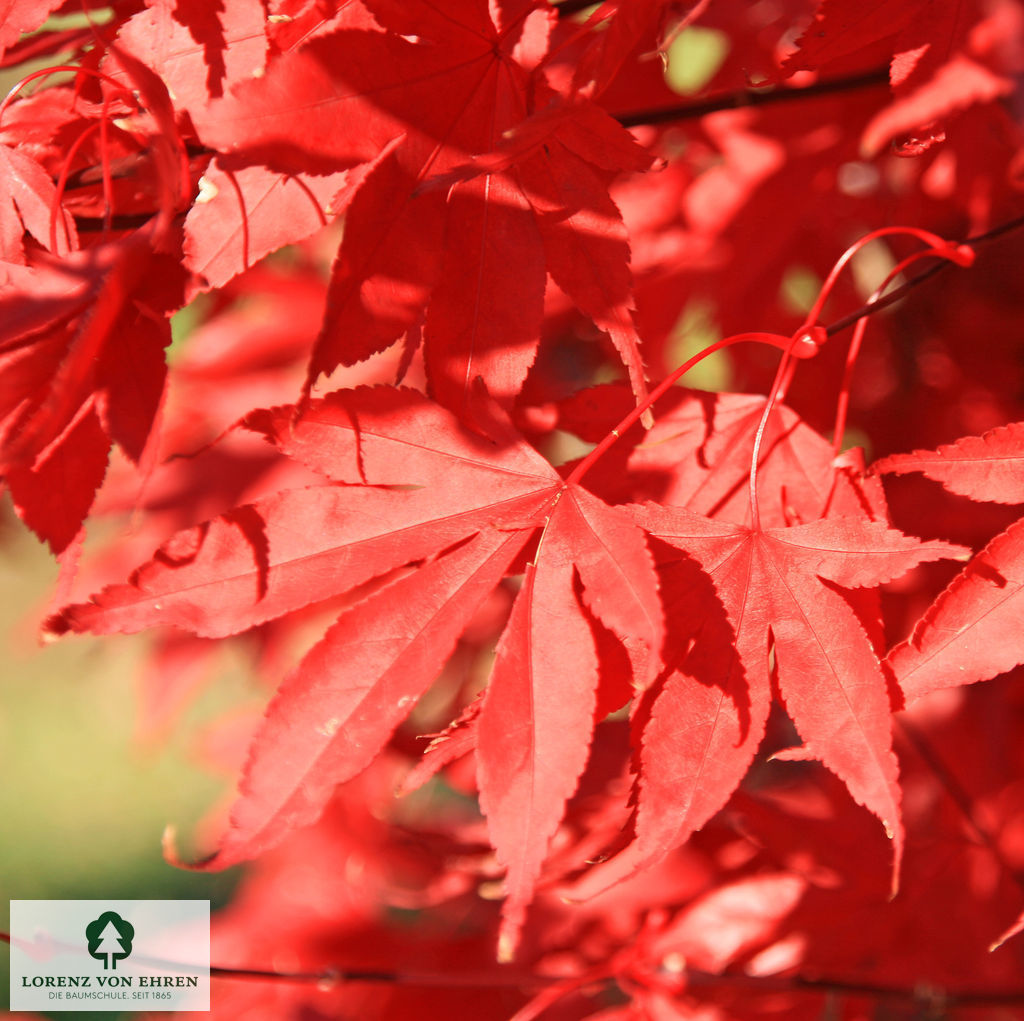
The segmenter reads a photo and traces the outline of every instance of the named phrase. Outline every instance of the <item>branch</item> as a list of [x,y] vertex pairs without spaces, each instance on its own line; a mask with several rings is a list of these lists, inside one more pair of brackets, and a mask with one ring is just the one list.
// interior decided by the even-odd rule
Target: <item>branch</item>
[[562,2],[555,2],[554,6],[557,12],[559,18],[570,16],[594,6],[594,0],[562,0]]
[[945,990],[940,987],[918,984],[912,988],[846,981],[827,978],[814,978],[797,975],[786,977],[739,975],[721,975],[689,970],[686,975],[689,986],[694,987],[727,984],[735,988],[746,988],[753,992],[833,994],[868,997],[878,1000],[901,1001],[928,1009],[962,1006],[1011,1006],[1024,1005],[1024,990],[1006,990],[995,992],[984,992],[968,990]]
[[[818,995],[832,993],[901,1001],[928,1008],[956,1006],[1024,1006],[1024,989],[984,992],[972,990],[950,990],[918,984],[911,988],[806,976],[759,976],[740,974],[719,974],[692,969],[687,969],[674,978],[685,978],[688,988],[724,987],[746,989],[755,994],[781,993]],[[532,973],[511,974],[504,969],[486,972],[421,973],[384,970],[330,968],[314,972],[288,972],[272,970],[210,966],[210,976],[225,979],[253,980],[332,985],[347,982],[450,988],[539,988],[552,986],[564,981],[564,977]],[[0,931],[0,942],[11,943],[11,934]]]
[[1020,889],[1024,891],[1024,876],[1004,855],[995,836],[979,818],[974,808],[975,802],[920,729],[905,716],[896,717],[896,727],[943,787],[959,811],[978,843],[986,848],[1000,868]]
[[[842,317],[826,327],[826,335],[831,337],[852,325],[862,318],[873,314],[895,303],[916,287],[947,269],[952,263],[945,260],[941,260],[873,303],[866,304]],[[1024,214],[997,226],[982,234],[965,239],[957,243],[977,248],[1001,236],[1024,227]]]
[[[625,127],[659,124],[697,119],[721,110],[754,107],[817,97],[886,84],[888,80],[888,67],[883,67],[867,71],[798,88],[783,87],[740,90],[711,97],[696,103],[690,102],[674,106],[616,115],[616,119]],[[92,184],[99,178],[99,165],[79,169],[69,176],[66,187],[69,191]],[[133,230],[147,221],[151,213],[116,216],[115,229]],[[87,233],[103,229],[104,221],[99,218],[80,216],[74,218],[79,231]],[[114,169],[113,177],[130,177],[137,157],[125,157]],[[189,157],[205,157],[214,155],[215,151],[190,142],[188,149]],[[565,2],[559,9],[571,6]],[[591,4],[583,4],[578,9]]]
[[328,968],[319,972],[286,972],[258,969],[231,968],[211,966],[210,973],[212,977],[231,979],[281,981],[330,985],[352,982],[443,988],[512,988],[527,989],[544,987],[562,980],[556,977],[540,975],[534,973],[506,974],[499,972],[423,973],[384,970]]
[[881,67],[834,79],[829,79],[798,88],[792,87],[747,89],[712,96],[702,101],[685,103],[674,106],[637,111],[614,116],[624,127],[631,127],[697,119],[722,110],[759,106],[818,97],[889,84],[889,67]]

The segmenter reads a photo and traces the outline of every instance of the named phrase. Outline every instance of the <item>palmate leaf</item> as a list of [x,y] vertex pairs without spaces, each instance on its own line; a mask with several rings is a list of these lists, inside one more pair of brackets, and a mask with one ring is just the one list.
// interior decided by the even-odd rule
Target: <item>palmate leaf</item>
[[[636,404],[645,361],[661,375],[716,332],[795,328],[804,290],[863,225],[907,223],[993,235],[972,274],[953,273],[872,321],[846,403],[874,449],[895,452],[1022,418],[1020,305],[1012,208],[1019,203],[1022,5],[1012,0],[798,0],[750,5],[736,0],[221,0],[0,0],[0,49],[14,89],[0,125],[2,292],[0,296],[0,473],[18,514],[55,549],[75,552],[86,512],[107,516],[137,506],[145,535],[178,533],[130,580],[60,614],[51,629],[117,630],[171,624],[150,689],[164,723],[221,639],[242,630],[262,680],[282,681],[262,721],[222,731],[218,762],[243,774],[233,815],[205,868],[262,856],[217,934],[218,964],[278,971],[277,982],[227,982],[217,1009],[232,1017],[479,1018],[538,1017],[658,1018],[820,1017],[823,1013],[1014,1011],[1021,1002],[1021,945],[983,953],[1020,910],[1012,876],[1024,860],[1018,687],[989,685],[912,707],[897,790],[887,716],[905,699],[988,676],[1022,659],[1023,525],[990,540],[879,669],[885,635],[931,599],[929,568],[879,592],[873,558],[901,568],[914,543],[887,530],[880,483],[836,462],[831,443],[781,409],[761,428],[765,396],[664,394],[654,429],[624,435],[576,487],[573,466],[553,468],[478,399],[476,377],[541,452],[561,451],[567,389],[618,373],[631,381],[582,396],[579,434],[599,443]],[[1023,490],[1018,426],[889,460],[879,472],[921,471],[958,494],[1009,503]],[[414,394],[367,391],[275,410],[320,376],[391,343],[344,382],[384,381],[392,361],[451,415]],[[826,309],[834,333],[913,243],[880,238],[838,283]],[[840,336],[782,386],[809,423],[827,424],[844,353]],[[813,754],[839,772],[758,763],[745,791],[742,777],[786,725],[773,697],[785,700]],[[147,473],[158,452],[192,450],[245,416],[247,434],[157,468],[137,501],[115,442]],[[773,358],[735,346],[720,377],[730,387],[768,393]],[[902,896],[886,904],[887,844],[878,821],[896,808],[908,829]],[[396,769],[418,745],[414,728],[443,731],[408,783],[446,773],[414,800],[395,802]],[[507,881],[500,951],[528,948],[521,970],[494,968],[494,877]],[[173,353],[163,402],[168,316],[205,286],[214,289],[174,324],[202,324]],[[941,520],[964,536],[1006,513],[946,500]],[[562,904],[557,893],[617,874],[631,879],[588,904]],[[295,982],[329,966],[397,982]],[[32,74],[44,63],[81,66],[63,86]],[[924,485],[899,511],[936,522]],[[239,357],[208,361],[216,334],[231,334]],[[750,506],[753,438],[760,443],[759,511]],[[312,620],[325,620],[304,656],[291,651]],[[266,316],[269,287],[296,315]],[[303,250],[245,270],[292,240]],[[652,163],[665,158],[668,172],[615,179]],[[474,770],[486,819],[473,812]]]
[[878,816],[894,844],[894,885],[897,880],[903,845],[897,765],[891,746],[891,704],[887,684],[871,641],[841,588],[872,586],[893,579],[921,561],[962,555],[963,548],[940,542],[925,543],[880,523],[847,517],[784,528],[765,529],[709,519],[691,511],[648,504],[634,508],[635,519],[650,533],[699,563],[711,580],[720,606],[683,562],[671,575],[669,626],[680,612],[696,619],[694,647],[669,660],[670,673],[644,728],[635,840],[594,879],[606,885],[658,860],[698,829],[724,804],[747,770],[764,731],[772,690],[768,653],[774,649],[779,692],[806,745],[790,756],[819,759],[841,778],[854,798]]
[[67,607],[47,624],[51,634],[69,630],[111,633],[170,623],[206,635],[232,634],[403,567],[407,572],[344,612],[280,688],[253,743],[228,832],[202,868],[220,868],[263,852],[296,826],[315,820],[334,787],[366,768],[439,671],[476,609],[538,530],[541,538],[516,600],[479,718],[478,747],[481,799],[498,857],[509,870],[502,953],[511,955],[549,843],[586,762],[593,729],[599,663],[588,611],[624,645],[639,685],[656,675],[664,630],[654,565],[640,528],[624,513],[566,481],[499,418],[493,418],[489,437],[470,432],[445,410],[412,390],[363,388],[338,392],[299,411],[291,406],[252,414],[246,423],[292,457],[336,480],[248,505],[173,538],[124,585],[110,586],[88,603]]
[[1024,662],[1024,629],[1021,625],[1024,611],[1024,519],[1018,520],[980,552],[936,599],[917,624],[911,636],[892,649],[886,658],[909,702],[936,690],[964,685],[991,678]]
[[4,0],[0,5],[0,54],[10,46],[17,42],[22,33],[32,32],[43,24],[52,11],[61,6],[62,0]]
[[333,219],[332,201],[346,183],[347,175],[343,172],[316,176],[307,174],[286,175],[258,167],[246,167],[235,171],[223,168],[215,158],[204,172],[200,196],[190,210],[185,222],[185,264],[211,287],[221,287],[241,270],[249,268],[270,252],[309,236]]
[[872,464],[873,472],[899,474],[918,472],[940,483],[949,491],[976,500],[1007,504],[1024,503],[1024,423],[1018,422],[995,428],[980,436],[968,436],[932,451],[919,450],[911,453],[891,455]]
[[6,382],[0,397],[0,470],[8,479],[17,510],[29,526],[59,554],[78,532],[104,474],[108,453],[114,441],[136,462],[142,460],[162,400],[166,375],[164,349],[170,341],[170,327],[163,314],[180,303],[185,273],[173,256],[153,250],[158,235],[154,221],[126,237],[31,266],[0,263],[0,369]]
[[[648,432],[636,425],[587,475],[589,486],[612,503],[651,501],[684,507],[712,517],[741,522],[750,519],[749,481],[751,449],[764,409],[765,397],[757,394],[715,393],[677,388],[661,399],[656,423]],[[834,486],[832,445],[784,405],[776,405],[764,429],[758,475],[760,511],[764,524],[781,525],[818,519],[827,509]],[[559,426],[590,442],[598,442],[630,409],[631,397],[622,384],[606,384],[579,391],[559,405]]]
[[[482,375],[495,400],[510,406],[536,356],[547,273],[615,343],[637,398],[646,392],[639,338],[633,319],[629,246],[621,216],[607,190],[616,172],[648,169],[654,160],[611,116],[574,97],[554,95],[532,75],[545,52],[555,13],[531,2],[489,5],[483,0],[459,0],[440,15],[429,5],[400,5],[370,0],[349,5],[336,28],[272,62],[264,77],[249,80],[193,116],[201,139],[237,165],[257,165],[294,175],[362,168],[362,175],[333,206],[346,212],[346,229],[332,272],[326,316],[309,365],[307,387],[339,365],[352,365],[385,348],[423,321],[427,369],[435,398],[462,414],[471,396],[472,381]],[[551,104],[570,106],[573,116],[549,119],[550,131],[493,172],[470,169],[474,157],[493,153],[528,120],[532,110]],[[456,167],[461,171],[452,185],[445,177]]]
[[[0,258],[6,262],[25,263],[23,234],[27,232],[46,248],[50,246],[50,227],[57,190],[49,176],[38,163],[25,153],[0,143],[0,178],[6,182],[6,194],[0,205]],[[55,254],[65,255],[79,246],[74,221],[63,208],[58,207],[55,214],[59,221],[54,232]]]
[[315,821],[337,784],[367,767],[440,671],[473,613],[496,585],[529,537],[529,531],[503,532],[487,528],[464,545],[417,568],[342,614],[280,687],[253,742],[229,830],[214,856],[202,864],[207,868],[222,868],[253,857],[299,826]]
[[152,4],[127,20],[118,34],[118,44],[159,74],[173,95],[176,108],[187,111],[202,110],[212,97],[221,96],[233,86],[264,71],[268,51],[266,10],[259,0],[233,0],[229,4],[209,5],[197,0],[175,0],[174,4],[163,2]]
[[[653,708],[637,717],[641,770],[635,844],[606,873],[614,878],[653,863],[707,822],[739,784],[761,739],[771,698],[769,650],[775,648],[781,693],[807,745],[800,754],[820,758],[885,825],[895,840],[897,866],[902,844],[896,765],[891,749],[890,700],[874,648],[842,588],[878,585],[923,560],[961,554],[960,547],[918,541],[872,520],[835,489],[836,519],[776,528],[732,524],[673,507],[613,507],[563,477],[513,431],[496,407],[479,398],[475,410],[484,432],[470,432],[450,412],[412,390],[363,387],[309,403],[254,412],[244,422],[285,454],[328,478],[323,485],[280,493],[177,535],[131,578],[52,618],[48,629],[112,633],[169,623],[208,636],[232,634],[379,578],[384,585],[347,609],[282,684],[251,747],[228,831],[202,868],[219,868],[255,856],[318,815],[334,788],[369,765],[440,670],[472,615],[525,549],[536,541],[466,748],[475,745],[481,805],[507,884],[499,953],[511,957],[552,840],[588,758],[594,727],[604,643],[595,621],[622,646],[636,689],[652,691]],[[663,600],[644,531],[659,539]],[[674,637],[663,652],[666,609]]]
[[[509,450],[459,427],[452,416],[412,391],[363,388],[313,403],[292,427],[292,407],[253,413],[248,427],[269,437],[284,453],[340,483],[283,492],[177,534],[125,585],[105,589],[91,603],[69,608],[51,623],[51,628],[128,633],[158,624],[171,624],[211,638],[232,634],[350,589],[403,565],[438,552],[504,517],[530,528],[538,509],[561,482],[554,470],[525,443]],[[383,488],[394,485],[418,487],[404,492]]]
[[[991,541],[938,596],[918,622],[909,638],[892,648],[887,659],[909,702],[933,691],[989,679],[1024,662],[1024,642],[1020,625],[1024,584],[1024,519],[1018,520]],[[1024,502],[1024,422],[997,427],[980,436],[968,436],[934,450],[892,455],[873,464],[873,472],[898,474],[920,472],[953,493],[979,501],[1013,504]]]

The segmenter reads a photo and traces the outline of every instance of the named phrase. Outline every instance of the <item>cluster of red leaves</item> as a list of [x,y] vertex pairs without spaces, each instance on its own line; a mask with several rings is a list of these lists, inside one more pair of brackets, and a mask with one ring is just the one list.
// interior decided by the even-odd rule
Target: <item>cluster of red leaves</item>
[[[0,31],[4,67],[42,56],[78,69],[71,81],[15,92],[0,110],[0,155],[10,187],[0,209],[0,469],[18,515],[71,567],[88,517],[136,511],[134,539],[87,558],[47,633],[157,631],[143,699],[143,729],[158,730],[203,680],[217,641],[245,641],[274,693],[260,722],[229,721],[211,754],[240,768],[239,792],[200,869],[261,859],[218,931],[220,965],[341,974],[338,981],[222,991],[216,1011],[257,1016],[664,1018],[820,1017],[830,996],[850,1018],[874,1009],[1021,1003],[1018,944],[985,953],[1020,912],[1024,842],[1014,679],[965,690],[1024,664],[1024,522],[1006,509],[1024,502],[1024,369],[1014,239],[956,247],[927,232],[976,237],[1019,214],[1024,13],[1016,2],[606,2],[592,10],[538,0],[223,0],[126,0],[100,25],[52,31],[45,19],[84,5],[17,0]],[[927,255],[966,265],[938,288],[925,282],[845,349],[822,317],[876,302],[877,288]],[[686,326],[700,307],[729,336],[728,391],[649,385],[691,353]],[[685,103],[669,84],[696,46],[719,57]],[[167,372],[170,316],[187,304],[198,324]],[[786,306],[795,281],[828,278],[809,313]],[[854,273],[829,273],[841,251],[867,233],[875,241],[849,260]],[[840,451],[847,417],[871,451]],[[107,463],[114,443],[142,470],[143,496],[125,462]]]

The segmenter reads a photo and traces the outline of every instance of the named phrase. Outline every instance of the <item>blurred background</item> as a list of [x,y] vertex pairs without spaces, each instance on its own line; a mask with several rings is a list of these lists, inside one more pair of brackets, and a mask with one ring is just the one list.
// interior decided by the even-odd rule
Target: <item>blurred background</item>
[[[189,834],[201,815],[226,792],[226,784],[198,763],[194,743],[205,722],[244,695],[244,684],[227,663],[221,682],[187,711],[187,723],[175,735],[144,738],[136,732],[137,707],[136,678],[145,638],[73,639],[41,647],[35,634],[57,573],[52,557],[16,520],[5,497],[0,507],[0,771],[0,891],[4,929],[8,930],[8,902],[13,899],[211,899],[215,908],[226,901],[237,877],[232,873],[205,875],[172,868],[161,857],[161,833],[168,823]],[[0,1005],[8,1005],[9,956],[0,953]],[[128,1016],[96,1012],[93,1018]]]

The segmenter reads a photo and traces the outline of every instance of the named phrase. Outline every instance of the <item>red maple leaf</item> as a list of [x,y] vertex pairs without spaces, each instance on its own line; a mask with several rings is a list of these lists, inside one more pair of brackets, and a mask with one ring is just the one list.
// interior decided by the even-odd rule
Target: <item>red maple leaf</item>
[[[54,208],[57,196],[56,189],[49,175],[32,157],[0,142],[0,173],[8,186],[8,193],[4,202],[0,204],[0,259],[7,262],[25,263],[23,234],[27,232],[38,242],[58,255],[64,255],[78,246],[74,221],[62,210],[56,213],[59,223],[54,223]],[[51,239],[51,223],[54,227]]]
[[961,555],[963,548],[940,542],[924,543],[877,522],[845,517],[783,528],[765,529],[716,521],[682,509],[647,505],[635,508],[635,517],[648,532],[696,560],[710,577],[727,619],[727,626],[709,605],[706,594],[684,573],[682,587],[676,581],[676,614],[686,611],[710,623],[674,663],[644,731],[635,844],[611,873],[614,878],[657,859],[703,825],[725,802],[746,771],[762,737],[773,688],[777,690],[806,744],[786,757],[818,758],[841,778],[855,799],[879,817],[894,844],[894,882],[898,875],[903,839],[896,760],[891,748],[892,701],[874,647],[844,589],[878,585],[901,574],[921,561]]
[[[662,399],[664,407],[650,431],[635,427],[588,474],[588,483],[605,499],[614,503],[648,500],[684,507],[723,520],[746,522],[750,513],[749,486],[751,447],[765,407],[764,395],[728,393],[713,394],[695,390],[676,389]],[[831,445],[785,405],[775,405],[765,426],[758,469],[760,514],[764,524],[781,525],[814,520],[824,513],[834,489],[833,453]],[[620,383],[584,389],[559,405],[559,426],[595,444],[629,411],[629,395]]]
[[308,385],[340,364],[353,364],[386,347],[423,319],[428,372],[435,397],[460,412],[466,408],[473,380],[481,375],[497,400],[510,403],[536,356],[546,272],[615,343],[638,397],[645,388],[638,336],[632,318],[628,244],[621,218],[607,191],[615,170],[649,168],[652,158],[606,113],[582,101],[502,169],[487,174],[483,166],[449,187],[434,185],[472,157],[497,150],[542,104],[566,102],[534,74],[546,48],[553,13],[524,0],[489,7],[480,0],[463,0],[440,15],[430,4],[373,1],[347,8],[343,26],[274,61],[264,77],[246,83],[196,117],[202,141],[236,158],[290,173],[328,172],[364,164],[363,173],[331,204],[335,212],[347,209],[346,230],[332,274],[327,315],[310,364]]
[[[1024,673],[1024,519],[989,538],[1013,513],[901,484],[899,515],[983,548],[937,596],[919,563],[961,551],[892,529],[879,475],[916,472],[971,500],[1024,505],[1024,427],[1020,420],[1019,237],[1021,4],[1015,0],[714,0],[61,0],[0,0],[0,64],[9,69],[42,55],[80,68],[58,87],[26,68],[0,116],[0,471],[17,513],[56,550],[74,551],[87,514],[133,516],[134,530],[62,577],[50,633],[168,628],[152,641],[141,708],[151,734],[172,720],[230,639],[274,692],[264,715],[223,725],[206,758],[242,777],[201,870],[263,856],[218,932],[215,957],[273,981],[235,984],[218,1008],[231,1015],[391,1017],[598,1017],[618,1021],[899,1012],[1011,1010],[1020,1003],[1020,945],[986,956],[993,935],[1014,933],[1024,852],[1017,679]],[[897,451],[972,432],[952,445],[884,458],[866,478],[857,450],[838,457],[846,417],[872,450]],[[675,370],[719,349],[722,359],[701,378],[770,395],[684,391]],[[971,229],[958,247],[916,228],[880,228],[853,245],[830,272],[834,251],[869,222]],[[935,289],[907,270],[926,254],[965,263],[978,265]],[[667,374],[653,429],[630,411],[646,405],[643,359]],[[882,819],[891,833],[904,895],[887,904]],[[908,701],[1012,669],[1006,683],[947,693],[890,719]],[[754,765],[757,755],[793,742],[786,708],[805,745],[773,756],[825,764]],[[147,471],[144,497],[129,489],[134,467],[107,459],[115,443]],[[163,401],[169,318],[178,309],[172,385]],[[876,274],[926,300],[897,302],[867,281]],[[764,339],[789,351],[778,371],[763,347],[731,346]],[[337,373],[330,389],[369,384],[312,400],[320,375]],[[104,10],[73,29],[46,16]],[[392,909],[417,911],[415,926],[394,926]],[[826,280],[804,320],[813,278]],[[911,635],[884,655],[890,633]]]
[[[130,95],[139,107],[129,113],[138,118],[136,144],[147,147],[159,174],[159,210],[137,230],[82,250],[69,252],[70,230],[61,246],[59,225],[53,226],[53,254],[41,253],[27,265],[0,263],[0,368],[7,384],[0,402],[0,470],[10,487],[16,508],[32,529],[59,554],[76,536],[102,479],[111,442],[116,442],[136,462],[141,458],[162,399],[166,372],[163,350],[170,342],[169,313],[182,305],[185,275],[172,219],[188,188],[184,145],[174,123],[174,113],[166,87],[150,68],[112,46],[111,50],[136,92],[116,87],[101,106],[99,128],[106,132],[111,107]],[[48,193],[33,171],[34,187]],[[53,215],[63,220],[64,210],[57,208]]]
[[625,645],[638,684],[647,684],[657,672],[664,627],[654,568],[641,531],[627,516],[563,477],[497,418],[488,437],[468,431],[451,414],[411,390],[362,388],[313,402],[299,414],[291,406],[249,416],[248,427],[263,433],[285,453],[336,481],[246,505],[173,538],[126,585],[110,586],[88,603],[68,607],[48,623],[49,631],[129,632],[168,623],[211,637],[235,633],[393,572],[369,597],[346,610],[281,687],[253,744],[229,831],[205,867],[225,867],[274,845],[292,828],[315,820],[334,787],[367,767],[440,670],[470,619],[539,528],[541,533],[503,638],[477,727],[480,794],[496,850],[508,873],[502,953],[511,955],[547,849],[586,762],[599,701],[599,651],[588,613]]
[[873,472],[899,474],[919,472],[943,485],[948,491],[977,500],[1009,504],[1024,503],[1024,423],[1018,422],[995,428],[981,436],[968,436],[932,451],[919,450],[911,453],[893,455],[875,462],[871,467]]
[[203,172],[198,196],[185,219],[185,264],[210,287],[222,287],[242,270],[248,269],[270,252],[305,239],[334,218],[333,199],[345,185],[348,176],[344,171],[321,175],[278,173],[259,166],[243,167],[235,170],[222,166],[220,158],[215,158]]
[[821,0],[814,18],[798,42],[798,49],[785,60],[784,69],[789,73],[802,69],[863,69],[888,62],[894,100],[874,116],[862,135],[862,152],[874,155],[892,141],[901,155],[919,155],[945,139],[945,121],[974,104],[989,103],[1012,92],[1014,86],[1003,65],[1002,41],[1020,34],[1020,10],[1014,3],[995,3],[988,6],[962,0],[941,0],[926,3],[921,0],[896,5],[876,2],[859,3],[848,0]]
[[158,73],[173,95],[176,109],[190,112],[205,107],[212,97],[221,96],[232,86],[263,72],[267,55],[267,19],[264,5],[257,0],[234,0],[229,4],[208,5],[198,0],[160,0],[129,18],[121,27],[116,40],[120,49],[130,53]]
[[[163,350],[171,339],[166,313],[181,303],[184,275],[177,260],[152,251],[155,220],[147,227],[121,240],[29,267],[1,266],[0,291],[0,368],[8,383],[0,408],[0,467],[10,487],[17,508],[30,527],[58,553],[65,548],[77,532],[102,479],[111,442],[116,441],[134,461],[142,456],[163,392],[166,371]],[[150,275],[157,268],[158,287]]]
[[49,15],[63,4],[64,0],[5,0],[0,9],[0,55],[9,47],[18,41],[22,34],[34,31],[44,23]]
[[895,101],[875,116],[865,130],[862,143],[865,152],[875,153],[892,140],[901,155],[917,155],[945,140],[947,122],[974,104],[988,104],[1012,93],[1015,85],[1003,66],[1003,39],[1019,36],[1022,25],[1020,6],[1004,2],[985,5],[959,0],[944,0],[927,4],[926,15],[912,18],[903,28],[895,43],[889,72]]
[[[892,649],[887,659],[909,701],[935,690],[983,681],[1024,662],[1024,636],[1020,625],[1024,596],[1024,519],[1019,520],[993,539],[940,594],[915,627],[911,636]],[[894,455],[875,463],[873,471],[898,474],[918,472],[940,483],[951,492],[977,500],[1009,504],[1024,503],[1024,423],[1011,423],[978,436],[968,436],[933,450]]]

